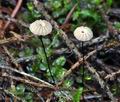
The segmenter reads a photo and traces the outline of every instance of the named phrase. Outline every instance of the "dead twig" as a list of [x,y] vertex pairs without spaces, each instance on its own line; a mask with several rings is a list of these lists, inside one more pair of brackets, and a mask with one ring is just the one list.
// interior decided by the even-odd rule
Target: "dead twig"
[[19,67],[18,63],[17,63],[12,55],[11,53],[10,55],[10,53],[7,48],[8,47],[2,46],[4,50],[9,57],[13,64],[18,68],[19,68]]
[[[17,4],[11,15],[11,16],[13,19],[16,15],[21,6],[23,0],[18,0]],[[7,22],[4,27],[4,30],[6,30],[10,23],[10,21],[7,21]]]
[[68,23],[72,15],[76,8],[78,4],[77,3],[75,4],[74,5],[66,17],[66,18],[63,24],[64,24]]
[[101,14],[104,20],[107,25],[109,32],[113,33],[114,35],[113,36],[118,34],[118,31],[113,27],[111,22],[110,22],[106,13],[106,11],[105,13],[102,7],[102,6],[100,6],[98,7]]
[[20,24],[24,27],[28,28],[29,26],[29,24],[27,24],[21,20],[18,20],[7,15],[8,16],[1,14],[0,13],[0,18],[5,19],[9,20],[7,21],[12,21],[12,22]]
[[17,41],[17,38],[13,37],[11,37],[9,38],[0,40],[0,45],[6,44],[9,43],[16,41]]
[[0,88],[0,92],[1,90],[3,94],[3,92],[9,95],[11,95],[19,101],[25,102],[25,100],[20,98],[20,97],[14,95],[14,94],[7,90],[2,88]]
[[21,82],[27,84],[33,85],[34,87],[43,88],[51,88],[49,87],[48,86],[48,85],[38,83],[30,81],[31,80],[28,80],[18,77],[13,76],[6,73],[3,73],[2,76],[5,77],[13,79],[13,80]]
[[10,33],[11,33],[15,36],[8,38],[7,38],[0,40],[0,45],[10,44],[11,43],[20,41],[18,42],[24,42],[29,39],[30,39],[34,36],[32,35],[26,35],[20,36],[22,35],[15,33],[17,32],[10,31]]
[[55,87],[51,84],[40,79],[36,77],[26,73],[22,71],[17,70],[14,68],[8,66],[2,65],[0,65],[0,68],[4,70],[10,70],[10,71],[18,73],[24,76],[32,79],[36,81],[38,81],[38,83],[42,83],[43,84],[48,85],[48,87],[53,88]]
[[[57,85],[59,86],[62,85],[63,81],[64,83],[65,78],[69,76],[73,71],[74,70],[80,66],[80,64],[84,63],[83,62],[83,59],[81,58],[73,65],[72,66],[65,74],[61,81],[61,83],[60,81]],[[96,50],[93,51],[89,53],[87,53],[89,54],[85,56],[85,60],[86,60],[95,53],[96,53]]]
[[104,81],[93,67],[90,66],[88,62],[85,62],[89,71],[93,74],[94,78],[98,81],[102,89],[103,88],[105,90],[112,102],[117,102],[116,98],[113,97],[113,95],[110,90],[108,86],[107,84],[106,86],[106,83]]
[[[15,66],[21,70],[22,70],[21,66],[16,62],[15,62],[14,58],[10,53],[6,46],[3,46],[3,48],[10,59]],[[11,16],[13,19],[16,15],[21,6],[22,2],[22,0],[19,0],[17,3],[17,4],[11,15]],[[10,24],[10,20],[9,22],[8,20],[3,29],[4,31],[5,33],[5,31],[9,25]]]
[[109,74],[104,78],[106,79],[110,79],[111,80],[115,78],[116,76],[120,74],[120,70],[117,71]]

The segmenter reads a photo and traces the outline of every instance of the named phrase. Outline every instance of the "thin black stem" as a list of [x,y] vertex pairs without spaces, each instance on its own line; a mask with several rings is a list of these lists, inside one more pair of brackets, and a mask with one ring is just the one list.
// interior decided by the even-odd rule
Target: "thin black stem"
[[84,42],[82,42],[82,48],[83,58],[82,71],[82,79],[83,91],[82,95],[83,97],[83,102],[85,102],[84,97],[84,80],[85,72],[84,74],[85,70],[84,66],[85,62],[84,64],[85,61],[84,56],[84,50],[83,45],[84,47]]
[[47,64],[51,78],[52,78],[54,84],[55,84],[55,80],[51,71],[51,70],[49,62],[45,48],[42,38],[42,35],[40,38],[41,42],[44,52],[46,59]]

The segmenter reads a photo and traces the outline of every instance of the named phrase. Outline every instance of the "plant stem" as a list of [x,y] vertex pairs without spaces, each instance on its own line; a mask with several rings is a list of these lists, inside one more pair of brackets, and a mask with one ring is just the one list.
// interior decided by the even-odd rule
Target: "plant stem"
[[83,91],[82,95],[83,97],[83,102],[85,102],[84,97],[84,78],[85,74],[84,71],[85,73],[84,62],[85,62],[84,55],[84,47],[83,49],[84,42],[82,42],[82,48],[83,58],[82,71],[82,79]]
[[55,84],[55,80],[52,74],[49,62],[45,48],[42,38],[42,36],[40,36],[40,38],[43,49],[46,59],[47,64],[49,71],[49,72],[54,84]]

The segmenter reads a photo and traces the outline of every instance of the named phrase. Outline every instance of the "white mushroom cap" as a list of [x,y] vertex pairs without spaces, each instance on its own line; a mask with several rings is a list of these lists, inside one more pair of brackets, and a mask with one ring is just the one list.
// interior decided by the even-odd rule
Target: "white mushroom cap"
[[35,22],[31,23],[29,28],[31,32],[35,35],[40,35],[44,36],[50,34],[52,30],[52,26],[48,21],[44,20],[36,20]]
[[87,27],[81,26],[82,27],[77,27],[74,32],[74,34],[75,38],[81,41],[90,41],[88,40],[92,39],[93,35],[93,33],[91,29]]

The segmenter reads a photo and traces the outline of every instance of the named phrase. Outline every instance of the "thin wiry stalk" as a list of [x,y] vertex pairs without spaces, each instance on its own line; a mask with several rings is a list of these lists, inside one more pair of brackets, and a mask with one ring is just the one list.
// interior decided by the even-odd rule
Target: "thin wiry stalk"
[[42,38],[42,35],[40,38],[43,49],[44,53],[46,58],[47,66],[49,70],[50,75],[55,85],[55,80],[52,73],[49,62],[45,48]]
[[84,44],[83,46],[84,43],[82,41],[82,46],[83,58],[82,71],[82,79],[83,91],[82,96],[83,94],[83,102],[84,100],[84,78],[85,74],[84,71],[85,73],[84,63],[85,65],[84,60],[85,62],[84,55],[84,47],[83,49]]

